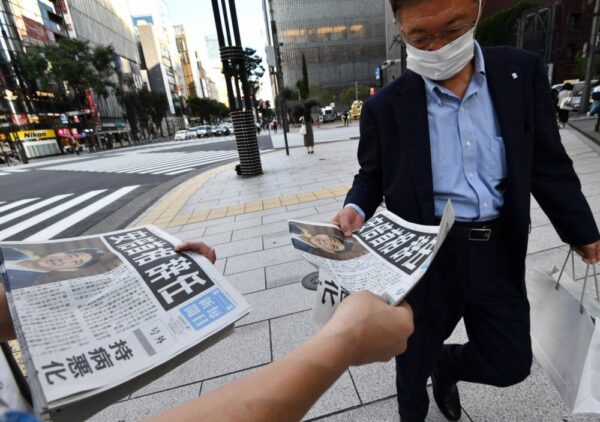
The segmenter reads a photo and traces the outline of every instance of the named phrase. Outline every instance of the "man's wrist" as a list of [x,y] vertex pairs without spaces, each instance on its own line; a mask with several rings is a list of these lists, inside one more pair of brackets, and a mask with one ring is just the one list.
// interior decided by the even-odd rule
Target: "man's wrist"
[[359,214],[363,221],[367,220],[366,219],[366,215],[362,208],[356,204],[352,203],[349,203],[345,205],[344,208],[351,208],[353,209]]

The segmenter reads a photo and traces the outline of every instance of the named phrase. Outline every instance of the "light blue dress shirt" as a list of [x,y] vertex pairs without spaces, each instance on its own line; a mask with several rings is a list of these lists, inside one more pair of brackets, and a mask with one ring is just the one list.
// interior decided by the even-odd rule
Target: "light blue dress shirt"
[[[448,198],[452,201],[458,221],[488,221],[498,217],[504,201],[501,184],[507,175],[505,149],[493,103],[488,88],[483,55],[480,47],[476,42],[474,62],[475,71],[464,97],[460,98],[434,81],[424,78],[427,101],[435,211],[436,217],[441,218]],[[359,212],[364,220],[364,212],[355,204],[347,204]]]

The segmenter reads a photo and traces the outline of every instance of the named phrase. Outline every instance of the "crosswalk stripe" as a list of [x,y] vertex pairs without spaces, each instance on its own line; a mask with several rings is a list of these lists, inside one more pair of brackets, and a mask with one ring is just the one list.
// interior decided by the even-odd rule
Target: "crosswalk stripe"
[[185,168],[185,169],[177,171],[166,173],[166,175],[171,175],[169,176],[176,175],[184,173],[195,170],[194,168]]
[[44,167],[43,170],[66,171],[80,171],[104,173],[146,174],[163,175],[180,174],[184,169],[191,168],[195,168],[207,164],[237,158],[238,154],[237,150],[215,150],[190,153],[176,152],[170,153],[156,153],[128,154],[117,156],[110,158],[104,158],[76,163],[70,163],[49,167]]
[[14,169],[10,168],[12,169],[6,169],[2,170],[11,173],[21,173],[30,171],[27,169]]
[[208,163],[211,163],[233,158],[237,158],[238,154],[236,152],[232,154],[221,155],[213,158],[195,159],[186,163],[185,162],[181,162],[168,166],[169,167],[164,166],[160,168],[156,168],[149,171],[138,172],[144,174],[164,174],[170,171],[174,170],[178,170],[185,167],[193,167],[201,165]]
[[[63,212],[106,191],[107,190],[99,190],[88,192],[65,203],[63,203],[40,214],[34,216],[26,220],[12,226],[4,230],[0,231],[0,240],[4,240],[16,234],[29,228]],[[66,196],[73,195],[70,194]]]
[[66,194],[62,195],[58,195],[47,199],[29,206],[23,209],[20,209],[16,211],[6,215],[0,218],[0,224],[5,224],[3,223],[9,222],[32,212],[45,207],[61,200],[72,195],[73,194]]
[[28,241],[36,241],[47,240],[57,235],[88,217],[94,213],[109,205],[132,191],[139,187],[139,185],[124,187],[80,210],[42,230],[27,238]]
[[0,176],[9,175],[9,173],[0,173]]
[[4,212],[9,210],[20,206],[39,199],[40,198],[31,198],[29,199],[19,200],[19,201],[12,203],[10,203],[1,207],[0,208],[0,213]]
[[206,155],[198,156],[193,156],[182,159],[175,160],[168,163],[150,164],[144,166],[136,168],[137,173],[145,174],[149,173],[154,174],[159,174],[155,172],[160,169],[171,168],[174,166],[181,167],[182,164],[186,163],[190,164],[199,162],[202,163],[208,160],[213,160],[233,155],[237,156],[237,151],[230,152],[219,152],[219,154],[212,154],[207,157]]
[[201,162],[197,162],[195,166],[184,165],[163,170],[159,172],[151,173],[156,175],[161,174],[171,175],[175,174],[179,171],[177,170],[186,169],[192,167],[191,169],[194,170],[196,166],[199,166],[209,164],[216,162],[220,162],[225,161],[229,159],[233,159],[238,157],[236,156],[237,157],[232,157],[225,159],[214,160],[209,160]]

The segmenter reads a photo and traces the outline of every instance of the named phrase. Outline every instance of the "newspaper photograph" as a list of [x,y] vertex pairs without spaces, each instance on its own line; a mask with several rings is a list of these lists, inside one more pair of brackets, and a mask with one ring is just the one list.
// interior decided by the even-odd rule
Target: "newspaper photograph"
[[35,376],[49,408],[55,402],[87,397],[120,384],[164,362],[233,324],[249,312],[249,305],[205,257],[192,253],[176,253],[175,246],[181,242],[152,225],[108,234],[45,242],[4,242],[0,244],[0,251],[4,262],[7,294],[12,315],[30,364],[27,369],[30,378]]
[[369,220],[351,238],[345,238],[339,227],[329,224],[318,224],[293,220],[289,220],[289,229],[294,247],[301,252],[302,257],[319,268],[320,273],[318,294],[320,303],[334,308],[344,297],[353,292],[367,290],[382,296],[391,304],[396,305],[400,303],[426,272],[454,223],[454,210],[449,200],[439,226],[427,226],[410,223],[386,210],[377,214]]

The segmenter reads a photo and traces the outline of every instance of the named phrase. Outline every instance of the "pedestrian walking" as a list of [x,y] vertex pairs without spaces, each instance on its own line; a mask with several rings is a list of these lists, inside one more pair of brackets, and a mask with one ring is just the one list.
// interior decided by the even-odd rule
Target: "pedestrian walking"
[[588,112],[588,116],[591,117],[597,114],[597,118],[594,130],[596,132],[598,132],[600,127],[600,83],[598,82],[592,91],[591,96],[593,102],[590,111]]
[[[345,200],[345,206],[332,220],[348,237],[373,215],[384,200],[388,210],[408,221],[429,225],[439,224],[448,200],[453,202],[457,220],[424,277],[406,298],[414,310],[415,330],[405,354],[396,357],[396,385],[401,422],[424,422],[430,405],[426,382],[431,375],[433,397],[442,414],[451,422],[462,418],[458,381],[506,387],[519,383],[529,376],[532,363],[529,305],[525,287],[525,262],[530,224],[530,198],[532,193],[556,229],[562,241],[573,246],[587,263],[594,264],[600,260],[600,234],[572,164],[561,141],[543,60],[536,54],[510,47],[483,48],[474,40],[484,0],[389,0],[407,50],[407,70],[363,104],[358,159],[360,169]],[[444,344],[462,318],[469,340],[464,344]],[[482,419],[497,419],[493,408]]]
[[273,123],[272,124],[274,133],[277,134],[278,127],[277,122],[277,120],[273,120]]
[[572,101],[572,95],[573,85],[569,83],[565,83],[562,90],[558,93],[558,104],[559,108],[558,112],[559,124],[558,123],[559,128],[564,128],[569,119],[569,113],[573,110]]
[[307,149],[308,154],[314,154],[314,136],[312,123],[312,119],[309,108],[300,119],[302,125],[300,130],[300,134],[304,135],[304,144]]

